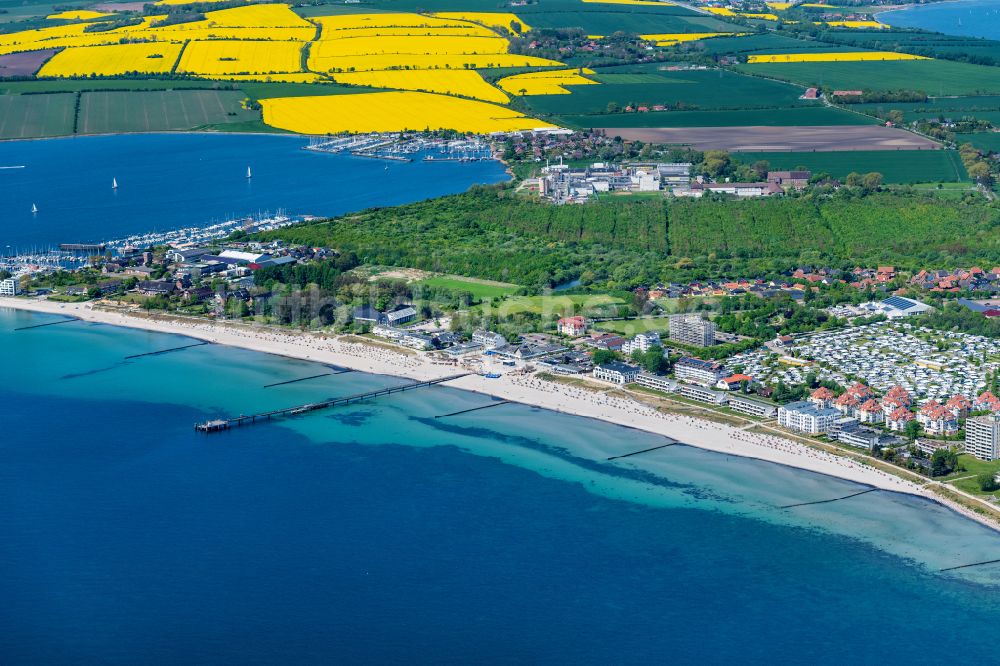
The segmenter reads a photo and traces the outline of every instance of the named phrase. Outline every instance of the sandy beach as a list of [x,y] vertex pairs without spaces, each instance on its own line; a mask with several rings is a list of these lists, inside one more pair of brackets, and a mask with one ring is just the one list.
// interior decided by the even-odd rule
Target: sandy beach
[[[535,375],[513,373],[494,379],[474,374],[449,382],[450,386],[547,409],[600,420],[661,435],[684,444],[729,455],[745,456],[836,477],[882,489],[928,497],[995,529],[998,524],[918,484],[848,458],[821,451],[780,436],[747,431],[742,428],[683,415],[664,413],[638,401],[541,379]],[[91,303],[73,304],[0,297],[0,306],[73,317],[86,321],[189,336],[200,340],[368,372],[425,380],[457,374],[455,365],[433,362],[427,356],[323,334],[286,331],[239,323],[220,323],[168,315],[159,317],[94,308]],[[600,461],[630,452],[628,441],[617,444],[621,449],[594,446],[572,454]],[[642,466],[642,457],[623,459],[610,464]]]

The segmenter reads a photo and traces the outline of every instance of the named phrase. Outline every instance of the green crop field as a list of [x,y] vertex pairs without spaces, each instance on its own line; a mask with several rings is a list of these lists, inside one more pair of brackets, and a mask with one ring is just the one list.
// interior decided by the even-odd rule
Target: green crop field
[[128,79],[44,79],[42,80],[26,80],[20,81],[6,80],[0,81],[0,94],[13,94],[91,91],[114,91],[118,90],[139,91],[155,90],[231,88],[235,89],[235,84],[215,82],[204,80],[182,80],[150,79],[146,80]]
[[842,179],[851,172],[878,172],[883,174],[886,183],[959,182],[969,179],[956,151],[934,150],[904,151],[867,151],[734,153],[733,159],[750,165],[759,160],[767,161],[772,169],[789,170],[802,166],[814,173],[826,173],[833,177]]
[[919,90],[931,95],[975,95],[1000,93],[1000,67],[981,66],[942,60],[907,61],[822,62],[738,65],[736,69],[747,73],[833,89],[892,90]]
[[846,51],[855,50],[857,48],[795,38],[771,33],[752,34],[735,37],[719,37],[688,44],[691,50],[698,51],[713,55],[722,55],[726,54],[743,55],[758,53],[797,53]]
[[605,127],[612,128],[667,127],[718,127],[741,126],[826,126],[875,124],[879,121],[872,118],[829,107],[806,107],[800,108],[735,111],[681,111],[638,113],[626,113],[558,116],[557,121],[579,128]]
[[28,95],[20,96],[0,96],[0,139],[35,138],[45,136],[62,136],[72,134],[74,121],[76,95],[71,93],[57,94]]
[[917,31],[893,30],[835,30],[821,33],[820,39],[837,43],[845,46],[898,51],[931,57],[970,57],[973,62],[996,64],[1000,59],[1000,41]]
[[964,143],[970,143],[980,150],[986,152],[993,152],[1000,153],[1000,132],[979,132],[971,134],[960,134],[956,135],[956,142],[960,145]]
[[572,95],[548,95],[527,97],[525,101],[533,111],[548,114],[576,114],[605,113],[610,102],[623,108],[629,104],[649,106],[659,104],[675,107],[681,106],[693,109],[755,109],[802,106],[817,106],[816,102],[798,100],[803,90],[796,86],[754,77],[750,77],[723,70],[696,70],[681,72],[658,72],[654,69],[639,71],[618,71],[613,67],[609,71],[602,69],[593,77],[600,85],[571,86]]
[[868,113],[876,113],[897,110],[903,111],[908,120],[920,118],[935,118],[941,115],[954,118],[969,115],[976,115],[976,111],[1000,111],[1000,96],[978,96],[931,98],[923,102],[877,102],[857,104],[851,104],[848,108]]
[[433,287],[441,287],[456,291],[468,291],[476,300],[497,299],[517,292],[521,287],[517,285],[479,281],[457,276],[435,276],[421,281],[417,284]]
[[259,118],[259,112],[241,109],[240,102],[245,95],[239,91],[187,90],[181,91],[129,92],[98,92],[82,94],[77,131],[82,134],[182,130],[188,130],[210,125],[253,121]]
[[511,9],[530,26],[537,29],[554,28],[581,28],[588,34],[608,35],[619,31],[640,34],[665,33],[735,32],[738,27],[711,17],[698,15],[676,6],[657,7],[574,3],[563,3],[558,5],[550,4],[531,5]]

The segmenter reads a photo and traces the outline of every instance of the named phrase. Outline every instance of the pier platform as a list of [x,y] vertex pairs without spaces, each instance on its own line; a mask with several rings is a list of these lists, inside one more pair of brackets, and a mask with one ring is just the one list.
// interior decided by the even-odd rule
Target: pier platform
[[337,406],[345,406],[354,402],[358,402],[396,393],[439,384],[455,380],[466,376],[471,373],[463,373],[435,379],[417,382],[332,399],[249,415],[243,415],[226,419],[217,419],[195,424],[195,430],[206,434],[225,431],[235,427],[250,425],[278,418],[292,417]]

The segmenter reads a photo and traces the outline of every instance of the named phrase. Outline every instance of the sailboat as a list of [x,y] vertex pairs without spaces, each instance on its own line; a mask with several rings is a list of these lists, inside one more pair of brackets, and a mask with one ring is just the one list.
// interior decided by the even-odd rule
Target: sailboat
[[37,206],[33,203],[31,208],[31,212],[34,214],[35,214],[39,211],[38,210]]
[[116,178],[113,177],[112,185],[112,189],[117,189],[118,187],[117,181]]
[[252,178],[252,174],[250,166],[247,167],[246,178],[248,179]]

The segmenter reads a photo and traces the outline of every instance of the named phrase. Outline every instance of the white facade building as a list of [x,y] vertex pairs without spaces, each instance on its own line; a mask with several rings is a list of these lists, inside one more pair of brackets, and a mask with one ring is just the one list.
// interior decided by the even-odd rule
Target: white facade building
[[638,367],[618,362],[611,362],[606,364],[596,366],[593,371],[594,378],[618,384],[624,384],[634,382],[640,373],[640,368]]
[[625,342],[622,346],[622,351],[625,355],[629,355],[636,351],[646,352],[652,347],[661,345],[661,339],[659,333],[655,332],[639,333],[632,339]]
[[17,296],[20,292],[20,287],[19,282],[16,278],[12,277],[0,281],[0,296]]
[[704,347],[714,345],[716,328],[714,323],[696,314],[694,315],[680,315],[669,317],[669,333],[670,339],[689,345]]
[[805,401],[800,401],[787,404],[778,408],[778,424],[791,430],[811,434],[822,434],[827,432],[832,428],[835,421],[841,417],[840,411],[832,408],[821,408]]
[[725,366],[720,363],[691,357],[686,357],[677,361],[674,367],[675,376],[679,379],[708,386],[714,385],[729,374]]
[[481,345],[485,350],[489,350],[501,348],[507,346],[507,341],[501,334],[485,330],[476,330],[472,336],[472,342]]
[[984,415],[967,419],[965,426],[966,433],[965,446],[966,452],[980,459],[989,461],[1000,458],[1000,414]]

